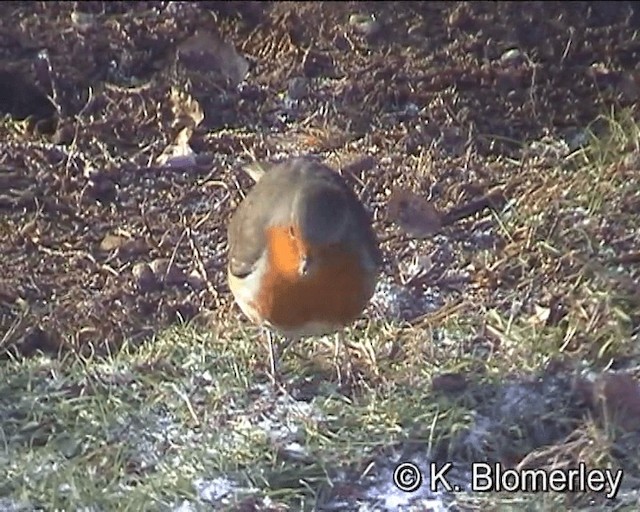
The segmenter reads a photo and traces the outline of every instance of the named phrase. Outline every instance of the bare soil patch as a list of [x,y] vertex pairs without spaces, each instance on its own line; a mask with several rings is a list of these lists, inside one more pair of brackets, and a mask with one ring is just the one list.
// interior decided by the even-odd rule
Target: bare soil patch
[[[639,100],[638,56],[640,19],[631,2],[452,3],[448,2],[269,3],[93,2],[7,2],[0,7],[0,112],[8,116],[0,125],[0,333],[3,352],[13,347],[25,354],[71,347],[99,351],[116,349],[125,338],[142,341],[169,324],[202,314],[236,315],[224,278],[226,219],[250,182],[237,169],[251,154],[259,158],[316,152],[338,168],[372,155],[378,165],[356,172],[352,181],[374,212],[388,262],[387,279],[399,285],[396,263],[411,250],[386,219],[385,203],[396,185],[431,195],[443,209],[482,197],[494,186],[518,180],[506,159],[522,157],[523,144],[550,134],[572,142],[600,112]],[[196,33],[214,33],[248,59],[249,70],[242,84],[231,83],[209,62],[199,67],[176,58],[182,43]],[[205,117],[189,141],[197,156],[193,165],[180,169],[153,163],[184,125],[174,91],[178,90],[198,101]],[[486,219],[471,219],[447,228],[451,240],[469,239],[469,233],[486,225]],[[512,276],[504,275],[492,289],[465,289],[464,293],[499,302],[499,289],[513,286]],[[406,163],[428,149],[428,174]],[[441,288],[444,296],[460,296],[462,288],[450,281]],[[442,253],[437,264],[454,268],[460,256]],[[494,238],[474,243],[503,248],[506,240]],[[411,291],[418,298],[423,286],[416,280]]]

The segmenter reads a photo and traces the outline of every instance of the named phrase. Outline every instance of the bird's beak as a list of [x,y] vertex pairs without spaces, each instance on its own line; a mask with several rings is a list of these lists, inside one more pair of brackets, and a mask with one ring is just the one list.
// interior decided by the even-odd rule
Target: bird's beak
[[302,256],[300,263],[299,270],[299,275],[305,277],[311,275],[313,271],[314,260],[309,254]]

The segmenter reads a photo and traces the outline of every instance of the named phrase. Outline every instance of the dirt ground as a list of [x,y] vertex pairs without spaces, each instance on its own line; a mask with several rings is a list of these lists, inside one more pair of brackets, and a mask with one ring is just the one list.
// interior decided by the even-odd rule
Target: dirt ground
[[[14,348],[25,354],[73,346],[98,351],[115,348],[126,338],[139,342],[168,324],[202,315],[236,315],[225,280],[226,219],[251,183],[237,169],[252,158],[271,158],[313,152],[338,167],[357,164],[351,180],[374,213],[392,281],[399,279],[392,269],[398,254],[406,250],[386,217],[385,204],[394,186],[404,185],[419,193],[432,193],[443,208],[480,197],[505,178],[496,171],[504,159],[521,157],[524,142],[552,135],[571,140],[603,111],[637,102],[640,84],[638,67],[640,15],[632,2],[419,2],[297,3],[212,2],[8,2],[0,5],[0,112],[8,115],[0,125],[0,351]],[[156,159],[189,123],[194,160],[184,167],[157,164]],[[428,148],[433,161],[428,176],[406,168],[405,159]],[[194,100],[205,119],[194,123]],[[201,45],[192,35],[214,34]]]

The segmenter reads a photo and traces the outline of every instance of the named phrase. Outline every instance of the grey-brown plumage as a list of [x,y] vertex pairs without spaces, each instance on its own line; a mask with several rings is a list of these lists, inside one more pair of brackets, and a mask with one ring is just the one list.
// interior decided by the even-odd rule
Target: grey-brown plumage
[[249,172],[257,182],[233,214],[228,227],[229,261],[229,272],[235,276],[242,277],[250,273],[265,250],[266,240],[266,228],[270,225],[301,220],[300,228],[312,243],[332,243],[340,240],[363,256],[369,267],[380,267],[381,257],[376,238],[371,227],[371,218],[355,194],[346,184],[341,176],[328,167],[312,158],[297,158],[278,164],[252,165]]

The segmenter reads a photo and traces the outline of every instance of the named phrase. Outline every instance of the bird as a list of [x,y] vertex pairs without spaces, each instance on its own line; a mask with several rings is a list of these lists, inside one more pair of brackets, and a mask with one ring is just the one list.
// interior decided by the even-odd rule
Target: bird
[[269,347],[271,378],[276,379],[276,357],[272,334],[279,334],[291,343],[303,337],[333,334],[348,326],[362,314],[374,292],[382,262],[381,250],[373,228],[371,216],[340,174],[314,157],[307,156],[288,159],[279,163],[251,164],[244,169],[257,182],[233,212],[228,224],[228,284],[236,303],[248,319],[265,330]]

